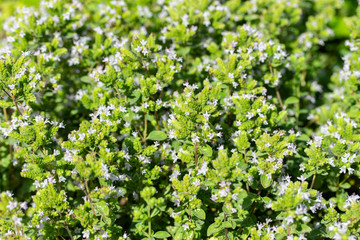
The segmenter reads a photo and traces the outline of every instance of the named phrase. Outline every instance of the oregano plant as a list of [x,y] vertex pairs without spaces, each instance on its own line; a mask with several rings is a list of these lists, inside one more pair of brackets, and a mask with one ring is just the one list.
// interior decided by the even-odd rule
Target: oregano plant
[[95,239],[204,239],[219,240],[242,239],[360,239],[360,151],[359,110],[360,8],[355,0],[257,0],[253,1],[225,0],[41,0],[36,7],[27,7],[19,3],[16,11],[1,18],[0,77],[0,239]]

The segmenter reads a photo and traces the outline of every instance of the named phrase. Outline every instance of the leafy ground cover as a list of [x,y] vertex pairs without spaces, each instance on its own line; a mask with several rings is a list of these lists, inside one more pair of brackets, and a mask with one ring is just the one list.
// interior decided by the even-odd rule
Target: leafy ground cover
[[360,106],[359,102],[360,54],[360,8],[356,1],[334,0],[253,0],[249,1],[175,0],[114,0],[110,1],[51,0],[39,2],[1,2],[2,16],[0,62],[0,239],[298,239],[358,239],[360,235],[360,155]]

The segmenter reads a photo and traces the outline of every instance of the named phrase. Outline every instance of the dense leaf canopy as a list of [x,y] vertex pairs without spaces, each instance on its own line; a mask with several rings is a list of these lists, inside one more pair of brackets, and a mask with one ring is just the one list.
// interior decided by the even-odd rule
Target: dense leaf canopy
[[343,0],[119,0],[47,0],[34,7],[20,5],[14,13],[8,13],[18,5],[0,4],[6,10],[1,18],[0,80],[0,239],[283,239],[360,239],[360,154],[360,102],[360,8],[356,1]]

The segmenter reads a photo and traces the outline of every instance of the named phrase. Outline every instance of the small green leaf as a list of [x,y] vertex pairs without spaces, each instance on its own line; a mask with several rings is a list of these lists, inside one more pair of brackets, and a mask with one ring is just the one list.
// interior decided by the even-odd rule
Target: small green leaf
[[264,188],[268,188],[271,184],[272,180],[271,178],[269,179],[266,175],[262,174],[260,178],[261,184]]
[[239,162],[237,165],[239,169],[240,168],[242,170],[246,170],[248,166],[248,164],[243,162]]
[[232,224],[230,222],[226,221],[222,223],[222,227],[225,228],[232,228]]
[[237,225],[236,222],[237,221],[231,220],[230,221],[232,228],[233,229],[235,229]]
[[160,212],[160,210],[158,209],[154,209],[152,213],[151,212],[151,217],[153,217],[157,216]]
[[287,116],[287,112],[288,111],[284,110],[279,113],[277,118],[276,121],[280,121],[281,120]]
[[313,229],[305,224],[301,224],[301,232],[311,232],[312,230]]
[[262,197],[263,202],[266,203],[270,203],[271,202],[271,198],[267,197]]
[[287,98],[284,103],[285,105],[296,104],[300,101],[299,100],[297,97],[292,96],[288,98]]
[[97,216],[106,215],[106,217],[109,213],[109,208],[105,202],[103,201],[93,204],[95,205],[95,212]]
[[67,49],[65,48],[61,48],[57,49],[54,53],[54,55],[65,55],[67,53]]
[[212,157],[212,149],[209,145],[205,144],[207,145],[203,146],[199,149],[202,154],[208,157]]
[[164,231],[159,231],[155,233],[154,236],[156,238],[162,239],[167,238],[171,236],[168,232]]
[[150,133],[147,138],[148,140],[152,140],[156,141],[161,140],[165,140],[167,137],[166,133],[165,133],[161,131],[154,131],[150,132]]
[[195,212],[195,216],[199,218],[200,219],[205,220],[206,216],[206,214],[204,210],[202,209],[197,209],[193,212]]
[[103,217],[103,220],[106,225],[111,225],[112,221],[110,217]]
[[133,104],[137,102],[141,95],[141,92],[139,91],[134,91],[132,94],[133,97],[134,95],[134,98],[129,98],[128,100],[129,104]]
[[13,104],[13,102],[9,102],[2,100],[0,100],[0,107],[3,108],[8,108],[12,106]]
[[310,140],[309,136],[305,134],[300,135],[302,136],[297,137],[297,140],[301,141],[305,141],[306,142]]
[[214,223],[210,225],[207,230],[207,236],[209,236],[213,235],[213,234],[218,232],[221,231],[221,227],[220,229],[219,226],[215,223]]
[[347,182],[343,183],[339,186],[342,188],[347,189],[351,188],[351,184]]
[[88,76],[84,76],[80,78],[81,81],[87,83],[93,83],[93,79]]

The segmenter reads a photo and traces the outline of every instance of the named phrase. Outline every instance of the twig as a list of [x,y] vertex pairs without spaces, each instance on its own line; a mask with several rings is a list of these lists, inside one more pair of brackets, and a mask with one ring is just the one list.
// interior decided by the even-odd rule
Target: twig
[[135,124],[134,122],[133,125],[135,129],[139,134],[142,139],[144,139],[141,133],[138,129],[136,125]]
[[122,99],[121,95],[117,88],[115,86],[115,89],[119,98],[120,98],[120,101]]
[[3,108],[3,109],[5,120],[7,123],[8,121],[6,108]]
[[281,108],[284,110],[284,106],[282,100],[282,99],[279,92],[277,87],[274,89],[276,90],[276,94],[279,100]]
[[160,130],[158,119],[158,114],[156,110],[155,110],[154,114],[155,113],[156,123],[157,127],[156,125],[157,130]]
[[58,236],[65,240],[67,240],[65,238],[58,233],[57,234]]
[[[249,217],[251,217],[255,210],[255,207],[258,201],[259,200],[255,200],[252,206],[252,207]],[[262,185],[260,185],[260,188],[257,194],[257,196],[261,196],[260,195],[262,189]]]
[[[64,227],[68,233],[69,236],[71,240],[75,240],[74,239],[71,233],[69,228],[68,227],[68,221],[65,217],[66,224],[65,222]],[[62,215],[60,211],[58,211],[59,214],[62,219]]]
[[316,176],[316,172],[313,177],[312,182],[310,188],[311,189],[312,189],[315,181]]
[[198,166],[198,162],[197,151],[197,144],[195,144],[195,166],[197,167]]
[[[198,145],[197,147],[197,143],[196,142],[194,148],[195,146],[195,166],[197,167],[198,166],[198,162],[197,149]],[[199,126],[197,126],[197,132],[196,132],[197,134],[199,130]]]
[[[282,99],[279,92],[278,88],[276,87],[275,89],[277,97],[279,100],[280,105],[283,111],[285,108],[283,104]],[[286,117],[286,121],[288,121],[288,117],[286,115],[285,119]]]
[[92,200],[89,194],[90,194],[89,192],[88,183],[87,185],[88,179],[85,180],[86,194],[89,200],[90,204],[90,206],[94,215],[95,216],[96,216],[95,211],[93,207]]
[[[244,150],[244,157],[245,163],[247,163],[246,150],[245,148]],[[246,189],[248,193],[250,192],[248,182],[244,183],[246,184]]]
[[[283,111],[285,108],[283,104],[282,99],[280,95],[279,91],[277,87],[275,87],[276,94],[279,101],[280,105]],[[275,74],[273,72],[273,70],[270,64],[269,63],[269,67],[271,75]],[[288,117],[286,115],[286,121],[288,121]]]
[[67,224],[65,224],[65,228],[67,231],[69,235],[71,240],[75,240],[74,239],[72,235],[69,228],[68,228]]
[[10,95],[4,88],[3,90],[8,97],[11,98],[11,99],[15,105],[20,115],[22,115],[22,113],[19,108],[18,103],[17,105],[16,100],[13,95]]

